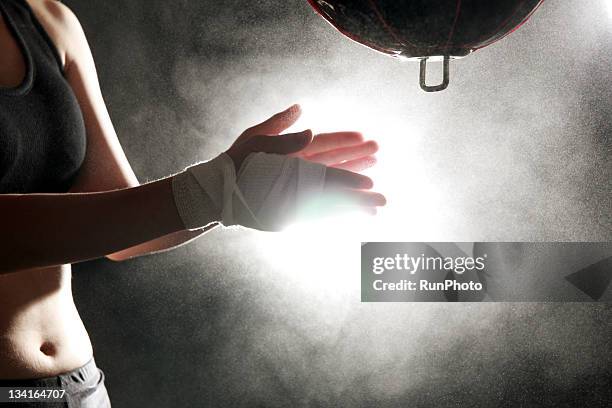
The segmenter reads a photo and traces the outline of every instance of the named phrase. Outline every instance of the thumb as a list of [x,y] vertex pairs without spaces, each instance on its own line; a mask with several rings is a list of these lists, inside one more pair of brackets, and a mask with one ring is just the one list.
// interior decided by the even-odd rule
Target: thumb
[[281,112],[279,112],[263,122],[248,129],[243,134],[244,136],[267,135],[277,135],[289,128],[298,120],[301,114],[301,109],[299,105],[295,104]]
[[311,130],[306,130],[296,133],[286,134],[278,136],[256,136],[249,140],[249,147],[252,152],[260,152],[280,154],[288,154],[297,152],[303,149],[311,143],[313,135]]

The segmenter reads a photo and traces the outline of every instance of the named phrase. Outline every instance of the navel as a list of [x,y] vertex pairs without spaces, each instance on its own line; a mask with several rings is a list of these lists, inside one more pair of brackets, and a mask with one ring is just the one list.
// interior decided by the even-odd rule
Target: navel
[[54,344],[48,341],[45,341],[40,347],[40,351],[44,354],[48,356],[54,356],[57,352],[56,348]]

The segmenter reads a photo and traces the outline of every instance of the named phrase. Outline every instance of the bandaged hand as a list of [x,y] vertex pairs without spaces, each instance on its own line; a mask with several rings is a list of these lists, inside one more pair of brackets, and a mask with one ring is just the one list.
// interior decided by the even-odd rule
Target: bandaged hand
[[372,187],[371,179],[346,169],[364,169],[374,164],[373,154],[378,147],[372,142],[363,142],[361,135],[355,132],[342,132],[319,135],[313,138],[310,131],[276,136],[296,121],[300,113],[299,107],[293,107],[244,132],[228,151],[209,161],[197,164],[174,176],[172,182],[176,206],[186,228],[195,230],[220,221],[224,226],[239,225],[260,230],[273,231],[279,230],[289,223],[305,218],[358,208],[374,214],[377,206],[384,205],[385,200],[382,195],[366,191]]

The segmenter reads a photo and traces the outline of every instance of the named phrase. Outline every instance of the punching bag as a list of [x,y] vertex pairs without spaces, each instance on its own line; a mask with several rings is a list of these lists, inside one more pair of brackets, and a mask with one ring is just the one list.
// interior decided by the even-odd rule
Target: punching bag
[[[465,57],[472,52],[496,42],[521,26],[544,0],[308,0],[314,9],[345,36],[375,50],[400,59],[415,59],[420,61],[420,86],[424,91],[431,92],[443,90],[449,85],[449,59]],[[427,59],[443,60],[443,82],[435,86],[427,86],[426,81]]]

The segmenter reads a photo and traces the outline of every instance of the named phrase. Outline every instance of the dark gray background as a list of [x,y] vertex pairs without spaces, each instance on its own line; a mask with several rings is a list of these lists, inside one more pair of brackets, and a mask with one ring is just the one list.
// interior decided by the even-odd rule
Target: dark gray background
[[[548,0],[527,25],[501,42],[453,64],[449,90],[431,96],[417,87],[417,64],[387,58],[343,38],[312,11],[305,0],[241,2],[236,1],[66,0],[78,15],[90,40],[106,100],[123,146],[141,182],[158,178],[223,151],[244,128],[296,101],[303,101],[308,119],[301,127],[356,127],[381,143],[380,164],[371,175],[389,199],[389,207],[360,231],[369,231],[361,240],[451,241],[610,240],[612,228],[610,121],[612,110],[612,14],[603,1]],[[603,304],[361,304],[359,300],[359,237],[328,240],[339,235],[322,227],[306,237],[217,230],[191,244],[171,252],[119,264],[102,260],[75,266],[75,297],[94,344],[97,361],[107,374],[107,383],[115,407],[292,406],[603,406],[610,402],[611,351],[610,336],[611,306]]]

